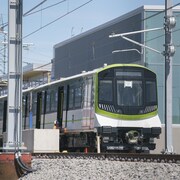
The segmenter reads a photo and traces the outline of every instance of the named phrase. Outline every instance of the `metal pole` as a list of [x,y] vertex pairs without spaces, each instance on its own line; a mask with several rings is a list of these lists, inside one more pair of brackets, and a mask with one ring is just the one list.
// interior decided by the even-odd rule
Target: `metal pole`
[[9,0],[9,15],[8,36],[8,98],[7,119],[8,124],[7,129],[7,141],[4,145],[3,149],[6,150],[13,151],[17,149],[21,148],[22,144],[22,6],[23,0]]
[[150,31],[154,31],[161,30],[164,28],[162,27],[159,28],[156,28],[143,30],[130,32],[118,34],[113,34],[109,35],[109,38],[120,37],[128,41],[133,43],[134,44],[135,44],[144,48],[146,48],[157,53],[162,54],[161,52],[153,48],[147,46],[143,44],[131,39],[125,36],[129,35],[148,32]]
[[172,44],[172,29],[175,25],[175,20],[173,16],[172,8],[172,1],[170,0],[165,0],[165,53],[164,51],[165,59],[165,153],[173,153],[172,131],[172,56],[174,55],[175,51],[174,47]]

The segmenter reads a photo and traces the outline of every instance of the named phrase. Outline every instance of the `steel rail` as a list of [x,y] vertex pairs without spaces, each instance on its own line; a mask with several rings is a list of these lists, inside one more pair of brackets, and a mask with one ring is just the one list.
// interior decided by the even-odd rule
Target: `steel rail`
[[92,159],[103,160],[118,161],[137,162],[163,163],[176,163],[180,164],[180,155],[178,154],[150,154],[140,153],[142,154],[134,153],[33,153],[32,155],[34,159],[40,158],[41,159],[64,159],[62,158],[70,159],[74,158],[81,159]]

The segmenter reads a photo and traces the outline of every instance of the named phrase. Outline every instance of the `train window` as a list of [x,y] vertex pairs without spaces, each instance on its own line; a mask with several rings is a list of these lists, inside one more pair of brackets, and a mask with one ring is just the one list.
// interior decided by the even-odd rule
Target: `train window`
[[63,110],[66,110],[67,106],[67,89],[68,89],[66,85],[64,88],[64,97],[63,101],[64,99],[63,104]]
[[100,80],[99,85],[99,101],[112,102],[113,95],[112,84],[112,80]]
[[158,103],[156,102],[157,100],[157,95],[156,90],[157,92],[156,87],[156,82],[154,81],[146,81],[146,103],[151,105],[152,104]]
[[53,112],[57,110],[57,91],[51,90],[50,95],[50,106],[51,104],[50,111],[52,111]]
[[38,94],[34,93],[32,99],[32,109],[33,115],[36,115],[36,111],[37,103],[37,95]]
[[55,111],[57,111],[57,107],[58,97],[58,90],[56,90],[55,93],[55,103],[54,101],[55,105],[54,104],[55,107]]
[[71,109],[73,108],[74,104],[74,90],[73,86],[69,86],[69,99],[68,108]]
[[79,87],[75,87],[75,108],[80,108],[81,107],[82,97],[82,87],[81,86]]
[[117,71],[116,69],[115,75],[118,76],[123,77],[121,76],[132,77],[141,77],[142,76],[142,72],[136,71],[122,71],[121,69],[121,72],[119,68]]
[[142,81],[128,81],[118,80],[117,83],[117,104],[120,106],[142,106],[143,102],[143,94],[142,85]]
[[47,91],[46,100],[46,112],[48,113],[49,112],[53,112],[57,110],[57,91],[55,90],[49,90]]
[[42,91],[42,100],[41,111],[43,115],[44,112],[45,100],[45,91]]
[[99,79],[100,77],[103,78],[107,78],[114,77],[114,69],[113,68],[111,69],[103,70],[103,71],[99,73]]
[[50,91],[47,91],[46,104],[46,111],[47,113],[50,112],[50,107],[51,109],[50,105],[51,107],[50,100]]
[[68,109],[80,108],[81,107],[82,99],[82,83],[79,81],[78,81],[74,83],[70,85],[69,84],[68,97]]
[[0,101],[0,121],[4,120],[3,119],[3,101]]

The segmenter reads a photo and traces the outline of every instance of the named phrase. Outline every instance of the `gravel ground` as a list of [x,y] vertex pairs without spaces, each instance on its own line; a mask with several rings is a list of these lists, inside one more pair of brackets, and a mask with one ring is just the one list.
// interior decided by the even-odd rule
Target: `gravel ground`
[[130,179],[137,180],[180,180],[180,164],[156,163],[132,162],[124,162],[104,160],[86,159],[33,159],[32,162],[32,167],[38,171],[31,173],[19,179],[24,180],[53,180],[57,179],[62,180],[132,180]]

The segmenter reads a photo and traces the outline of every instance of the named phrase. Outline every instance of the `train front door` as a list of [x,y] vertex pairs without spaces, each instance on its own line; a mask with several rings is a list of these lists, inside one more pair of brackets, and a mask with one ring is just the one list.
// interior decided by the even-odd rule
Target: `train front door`
[[62,127],[63,115],[63,108],[64,94],[64,87],[62,86],[61,85],[58,89],[58,97],[57,112],[57,120],[59,124],[59,127]]

